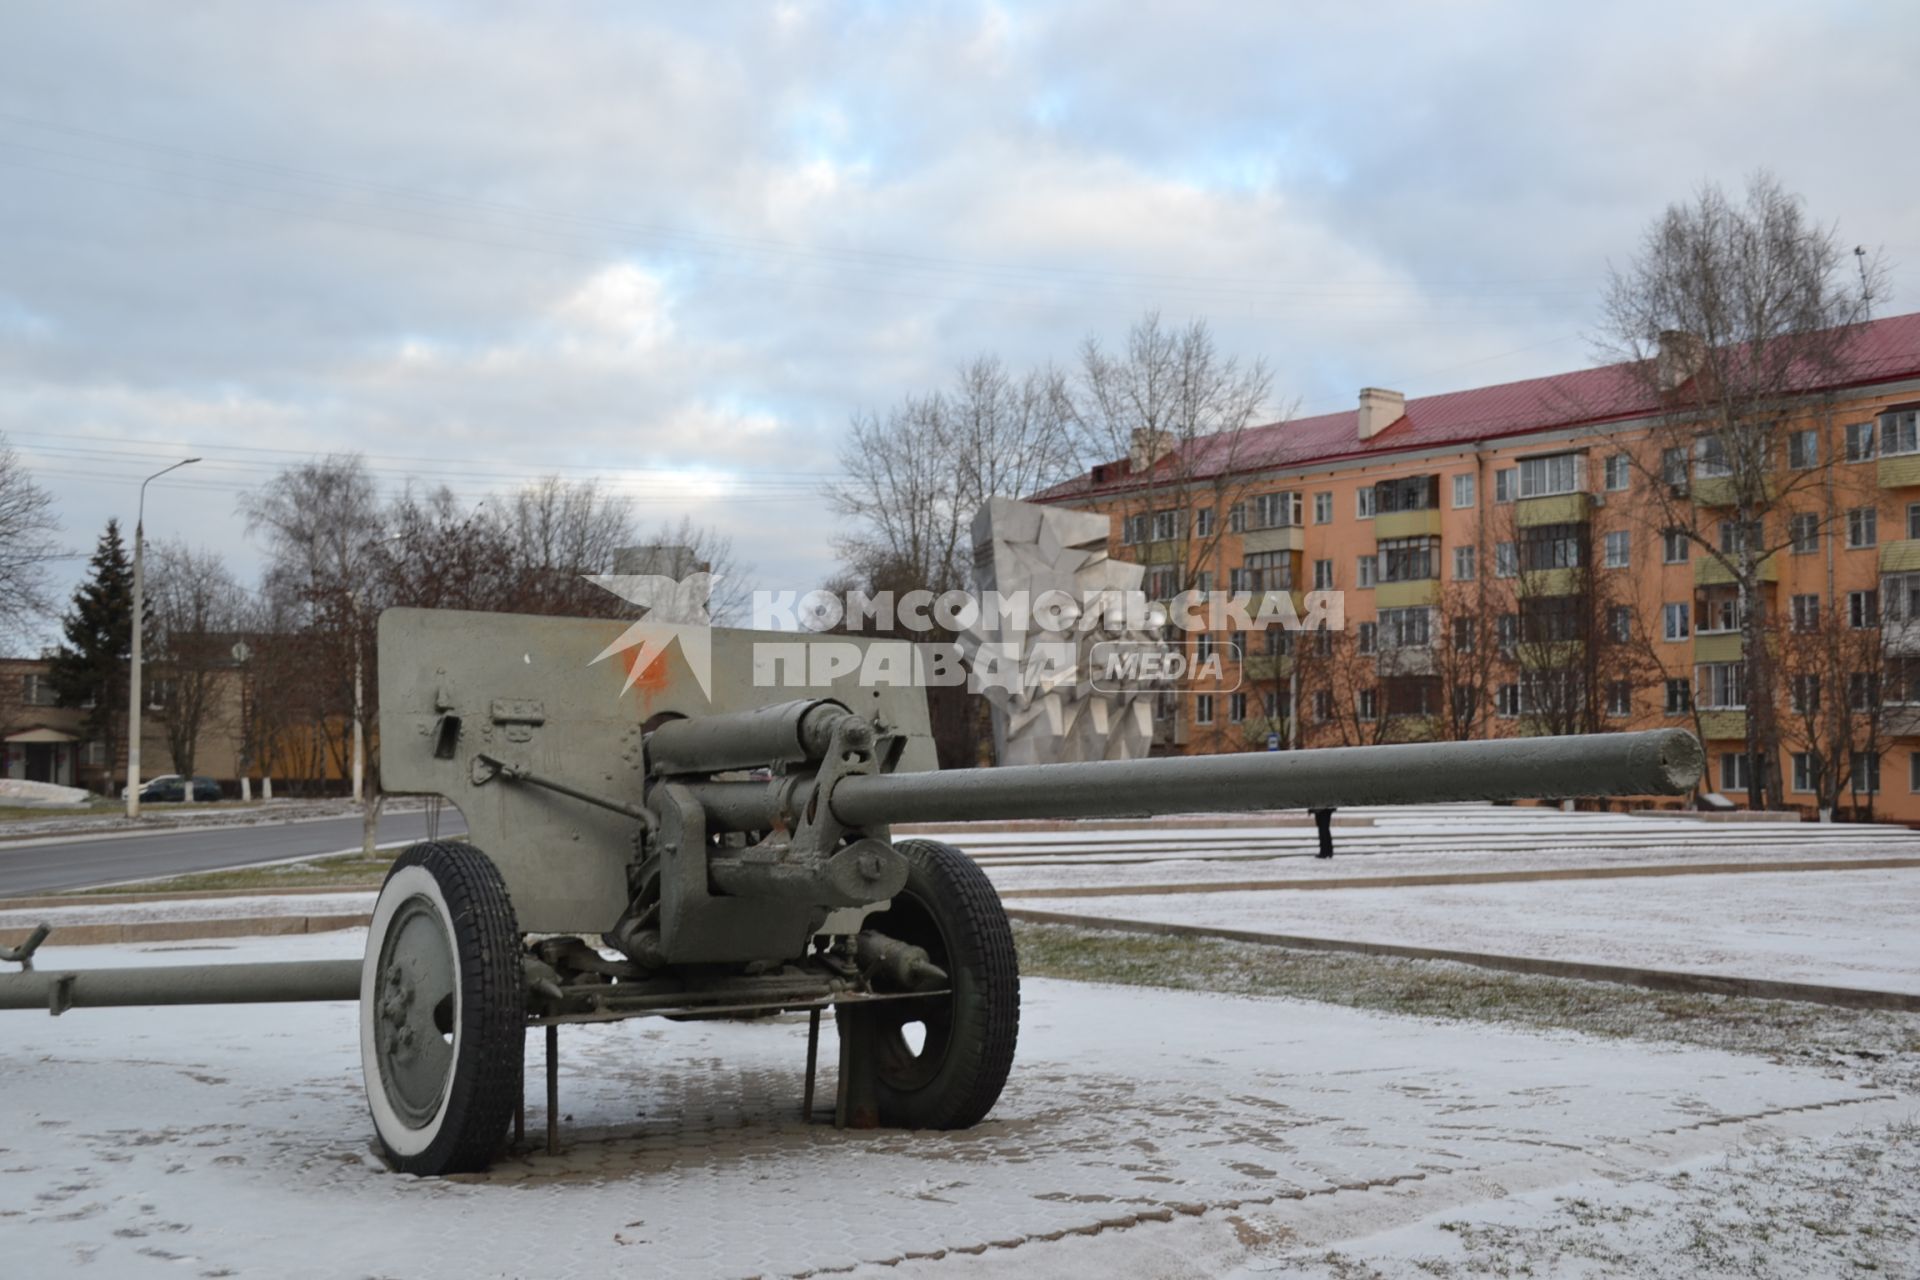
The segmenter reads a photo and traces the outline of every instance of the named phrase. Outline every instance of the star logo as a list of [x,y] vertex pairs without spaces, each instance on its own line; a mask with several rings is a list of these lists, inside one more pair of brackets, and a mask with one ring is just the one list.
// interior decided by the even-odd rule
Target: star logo
[[663,575],[585,575],[587,580],[647,612],[593,659],[592,665],[624,651],[636,648],[621,694],[632,688],[676,640],[684,660],[706,698],[711,699],[711,626],[709,603],[717,576],[701,571],[679,580]]

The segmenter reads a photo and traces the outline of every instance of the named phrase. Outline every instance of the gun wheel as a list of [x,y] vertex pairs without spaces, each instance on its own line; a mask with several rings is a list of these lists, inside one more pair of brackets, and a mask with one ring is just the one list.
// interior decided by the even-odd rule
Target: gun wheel
[[[995,889],[982,869],[959,849],[934,841],[908,840],[896,845],[910,865],[906,884],[887,910],[868,917],[868,927],[922,948],[951,978],[951,994],[922,1001],[891,1002],[863,1007],[859,1014],[874,1060],[874,1083],[879,1121],[884,1126],[920,1129],[956,1129],[974,1126],[993,1108],[1008,1078],[1017,1042],[1020,1000],[1018,967],[1010,924]],[[842,1034],[856,1030],[842,1017]]]
[[520,937],[510,901],[496,867],[479,850],[460,844],[424,843],[408,848],[394,864],[376,901],[362,974],[360,1009],[362,1056],[368,1102],[383,1153],[395,1170],[427,1176],[486,1169],[500,1145],[522,1089],[526,1013]]

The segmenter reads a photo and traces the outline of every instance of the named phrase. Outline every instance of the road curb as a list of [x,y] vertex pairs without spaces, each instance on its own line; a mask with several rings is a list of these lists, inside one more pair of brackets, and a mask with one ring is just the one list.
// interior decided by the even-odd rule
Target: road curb
[[1025,922],[1169,937],[1223,940],[1299,950],[1354,953],[1394,958],[1449,961],[1499,971],[1632,986],[1661,991],[1802,1002],[1857,1009],[1920,1012],[1920,994],[1669,970],[1661,970],[1353,940],[1280,934],[1017,909],[1008,910],[1009,917]]

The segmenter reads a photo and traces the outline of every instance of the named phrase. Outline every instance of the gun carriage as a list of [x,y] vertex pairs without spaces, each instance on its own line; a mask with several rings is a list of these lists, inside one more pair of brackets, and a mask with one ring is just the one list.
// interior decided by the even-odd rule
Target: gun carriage
[[936,772],[923,690],[908,686],[862,687],[855,673],[822,663],[809,684],[778,679],[767,658],[806,650],[795,635],[712,628],[710,692],[681,644],[640,659],[619,647],[623,623],[397,608],[379,624],[380,749],[387,790],[445,797],[466,817],[470,840],[418,844],[398,857],[377,898],[363,960],[56,972],[30,970],[33,941],[19,951],[28,971],[0,978],[0,1008],[358,999],[368,1105],[382,1151],[397,1169],[430,1175],[486,1168],[521,1110],[527,1029],[546,1029],[550,1145],[558,1026],[645,1016],[704,1018],[809,1011],[808,1113],[820,1013],[831,1008],[840,1030],[838,1124],[967,1128],[991,1110],[1013,1065],[1019,1026],[1019,977],[1010,924],[990,881],[969,857],[945,843],[891,837],[894,825],[1014,818],[1072,818],[1691,791],[1702,767],[1700,744],[1681,730]]

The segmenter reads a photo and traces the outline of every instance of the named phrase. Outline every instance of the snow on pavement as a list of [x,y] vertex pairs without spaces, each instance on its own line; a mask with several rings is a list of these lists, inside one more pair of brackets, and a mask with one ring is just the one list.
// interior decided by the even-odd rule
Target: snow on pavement
[[1335,890],[1323,892],[1251,891],[1164,895],[1086,896],[1017,903],[1059,913],[1742,976],[1920,993],[1920,870],[1836,870],[1832,871]]
[[[982,1126],[956,1134],[843,1133],[798,1117],[805,1021],[679,1024],[651,1021],[565,1030],[561,1041],[565,1155],[512,1157],[484,1178],[424,1181],[386,1173],[371,1156],[350,1004],[0,1014],[9,1071],[0,1098],[0,1226],[12,1272],[61,1275],[89,1261],[101,1275],[496,1276],[789,1274],[975,1248],[919,1270],[992,1263],[1062,1275],[1107,1274],[1115,1241],[1163,1275],[1224,1270],[1247,1238],[1217,1225],[1249,1212],[1349,1215],[1358,1229],[1584,1176],[1699,1157],[1759,1130],[1835,1132],[1911,1110],[1913,1104],[1846,1080],[1719,1052],[1464,1026],[1301,1003],[1030,980],[1019,1061],[1003,1101]],[[64,950],[61,964],[184,963],[358,955],[363,931],[279,939]],[[1106,1224],[1096,1241],[1045,1239]],[[831,1091],[832,1032],[821,1050]]]

